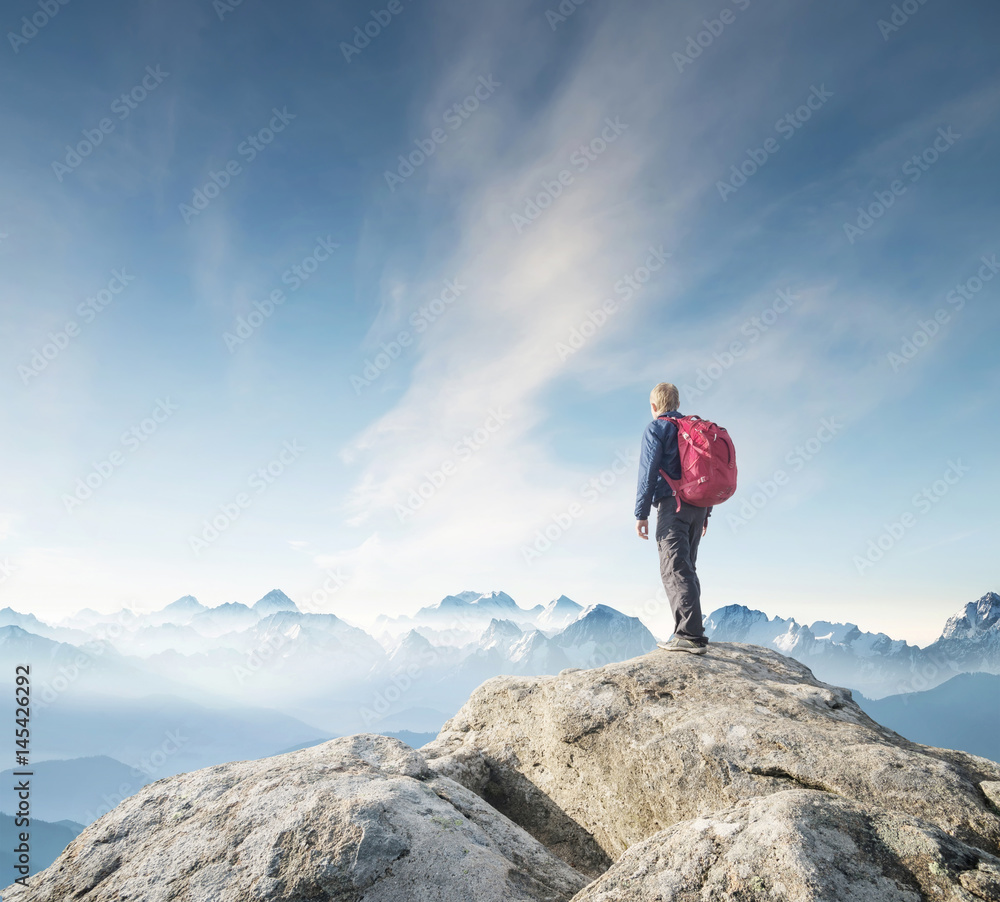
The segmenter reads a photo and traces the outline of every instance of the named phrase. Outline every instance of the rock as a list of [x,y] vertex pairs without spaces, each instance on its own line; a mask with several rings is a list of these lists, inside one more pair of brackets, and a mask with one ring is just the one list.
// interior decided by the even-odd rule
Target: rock
[[503,902],[510,900],[567,900],[588,881],[461,785],[430,772],[423,757],[396,739],[361,734],[269,759],[230,763],[163,780],[147,786],[86,829],[48,869],[30,879],[28,887],[12,886],[2,891],[4,902],[57,902],[84,897],[87,902],[170,902],[302,902],[396,902],[400,900]]
[[872,721],[852,700],[849,691],[817,682],[807,667],[774,651],[751,645],[713,642],[705,656],[659,652],[592,670],[529,678],[497,677],[482,685],[423,753],[432,768],[472,789],[576,868],[596,877],[634,845],[680,822],[704,817],[743,801],[792,789],[810,789],[839,795],[864,807],[906,814],[932,824],[971,847],[996,855],[1000,841],[1000,818],[979,784],[1000,781],[1000,764],[963,753],[916,745]]
[[742,801],[729,808],[677,824],[631,847],[606,874],[578,894],[572,902],[671,902],[675,900],[739,899],[743,902],[806,902],[810,900],[849,900],[853,902],[920,902],[925,899],[997,902],[1000,898],[1000,859],[958,841],[926,821],[883,810],[872,812],[866,807],[820,790],[789,790]]
[[359,735],[268,759],[231,763],[152,783],[85,830],[49,868],[28,882],[2,891],[5,902],[410,902],[686,902],[732,899],[738,902],[1000,902],[1000,764],[972,755],[914,744],[869,719],[845,690],[818,682],[805,666],[775,651],[748,645],[713,643],[705,656],[658,652],[591,670],[566,669],[557,676],[495,678],[482,685],[422,754],[386,736]]

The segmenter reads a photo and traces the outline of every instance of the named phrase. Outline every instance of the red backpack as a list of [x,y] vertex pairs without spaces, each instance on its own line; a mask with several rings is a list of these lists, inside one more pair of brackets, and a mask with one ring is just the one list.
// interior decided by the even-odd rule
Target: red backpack
[[708,507],[723,502],[732,496],[736,490],[737,470],[734,445],[726,429],[694,415],[678,417],[657,417],[669,420],[677,427],[679,451],[682,475],[680,479],[673,479],[661,468],[660,473],[673,490],[677,500],[677,512],[681,506],[681,500],[698,507]]

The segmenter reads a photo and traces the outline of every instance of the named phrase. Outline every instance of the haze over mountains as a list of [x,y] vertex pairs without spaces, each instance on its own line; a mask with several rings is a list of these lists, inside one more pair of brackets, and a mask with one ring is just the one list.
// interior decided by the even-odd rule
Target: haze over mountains
[[[0,610],[0,660],[34,662],[36,702],[56,706],[62,696],[143,698],[151,695],[174,696],[205,707],[243,705],[274,707],[325,731],[340,732],[373,727],[377,719],[413,708],[436,709],[444,720],[478,683],[468,683],[483,674],[547,673],[567,666],[592,667],[653,649],[655,639],[638,618],[629,617],[607,605],[582,606],[563,595],[544,605],[522,608],[506,592],[461,592],[405,617],[379,617],[369,633],[332,614],[304,613],[281,590],[273,590],[251,605],[235,602],[207,608],[188,595],[153,613],[83,611],[54,625],[8,608]],[[864,633],[856,624],[819,621],[807,625],[737,605],[722,607],[705,618],[708,635],[715,640],[749,642],[776,649],[809,665],[820,679],[860,691],[869,698],[928,689],[962,672],[1000,673],[1000,597],[991,591],[949,619],[937,641],[923,649],[881,633]],[[405,729],[437,729],[441,724],[411,723]],[[341,690],[364,688],[346,704]]]
[[[436,730],[483,678],[501,674],[551,673],[567,667],[592,667],[651,651],[656,639],[640,621],[604,604],[585,608],[563,595],[547,604],[522,609],[506,592],[460,592],[405,617],[379,617],[369,633],[332,614],[304,613],[281,590],[273,590],[250,606],[236,602],[209,608],[188,595],[153,613],[83,611],[54,625],[8,608],[0,610],[0,661],[35,663],[34,700],[44,708],[87,698],[96,711],[107,699],[170,697],[206,708],[244,706],[275,709],[329,735],[379,727],[381,719],[394,718],[393,729]],[[706,632],[715,641],[748,642],[775,649],[809,665],[819,679],[859,691],[871,699],[932,688],[960,672],[1000,673],[1000,596],[991,591],[949,619],[937,641],[924,648],[846,623],[819,621],[807,625],[737,605],[722,607],[706,617]]]

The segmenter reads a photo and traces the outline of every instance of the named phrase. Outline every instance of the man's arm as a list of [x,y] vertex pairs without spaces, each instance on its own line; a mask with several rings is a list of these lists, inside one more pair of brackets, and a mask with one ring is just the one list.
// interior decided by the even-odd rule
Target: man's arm
[[641,444],[639,470],[635,511],[637,535],[643,539],[648,539],[648,519],[651,507],[651,501],[659,471],[663,448],[660,438],[654,427],[655,421],[646,428]]

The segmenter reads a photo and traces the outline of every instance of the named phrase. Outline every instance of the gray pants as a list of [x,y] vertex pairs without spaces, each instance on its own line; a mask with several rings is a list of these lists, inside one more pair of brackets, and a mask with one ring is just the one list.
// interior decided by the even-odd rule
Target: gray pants
[[677,498],[669,497],[658,502],[655,534],[659,555],[661,577],[673,613],[676,636],[696,640],[704,640],[703,618],[700,601],[700,584],[696,569],[697,552],[707,513],[706,509],[681,502],[681,511],[676,511]]

